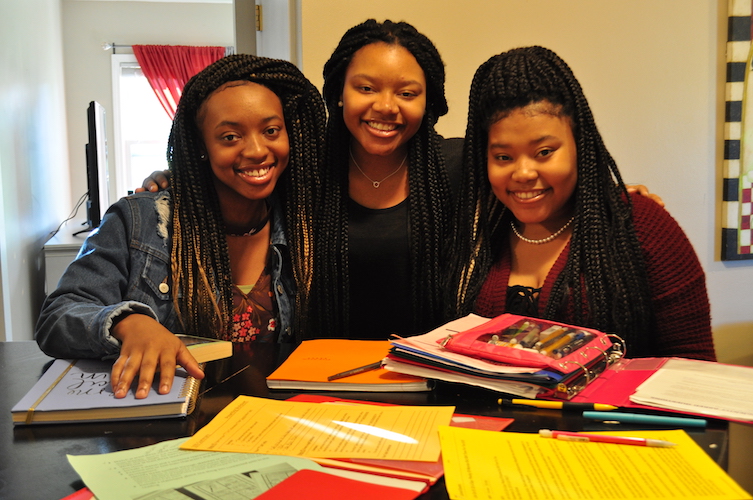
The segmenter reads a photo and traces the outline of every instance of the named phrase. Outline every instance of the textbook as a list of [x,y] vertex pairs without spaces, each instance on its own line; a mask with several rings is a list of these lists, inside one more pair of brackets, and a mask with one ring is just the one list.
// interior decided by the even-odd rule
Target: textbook
[[56,359],[37,382],[11,410],[14,424],[34,424],[141,419],[175,417],[184,417],[191,413],[195,407],[200,381],[191,377],[181,368],[177,368],[171,392],[162,396],[156,389],[160,379],[156,379],[148,396],[143,399],[135,399],[133,389],[124,398],[115,399],[110,381],[111,361],[83,359],[76,360]]
[[186,335],[187,334],[176,334],[177,337],[181,339],[198,363],[202,363],[225,358],[232,356],[233,349],[232,342],[210,338]]
[[392,372],[379,368],[330,381],[328,377],[352,369],[379,362],[386,357],[390,347],[390,341],[377,341],[338,339],[318,339],[303,341],[291,354],[284,363],[267,378],[267,386],[272,389],[385,392],[415,392],[430,390],[429,383],[425,378]]

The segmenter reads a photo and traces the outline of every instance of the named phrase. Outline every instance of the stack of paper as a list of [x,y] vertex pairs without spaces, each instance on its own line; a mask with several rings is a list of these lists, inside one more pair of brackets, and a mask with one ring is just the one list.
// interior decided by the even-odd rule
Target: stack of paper
[[445,381],[467,384],[527,398],[545,397],[565,397],[555,395],[554,390],[563,380],[562,374],[534,367],[522,367],[499,363],[452,352],[441,347],[440,341],[452,334],[470,329],[486,323],[489,319],[472,314],[450,322],[426,334],[412,337],[391,340],[393,348],[383,364],[385,368],[396,372]]

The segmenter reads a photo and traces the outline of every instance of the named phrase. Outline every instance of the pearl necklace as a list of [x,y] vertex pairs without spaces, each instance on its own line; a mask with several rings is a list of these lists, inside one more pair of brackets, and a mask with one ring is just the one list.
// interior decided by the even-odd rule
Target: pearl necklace
[[517,229],[513,221],[511,220],[510,224],[513,232],[519,239],[527,243],[537,245],[544,244],[549,242],[553,240],[558,236],[572,223],[576,216],[573,216],[567,223],[558,230],[549,236],[545,238],[541,239],[529,239],[523,236]]
[[368,176],[365,173],[358,164],[352,154],[352,150],[349,150],[349,154],[352,161],[359,171],[366,179],[370,181],[375,189],[379,188],[382,182],[386,181],[390,177],[396,174],[403,166],[406,160],[408,155],[405,156],[398,168],[380,181],[376,181],[372,179]]

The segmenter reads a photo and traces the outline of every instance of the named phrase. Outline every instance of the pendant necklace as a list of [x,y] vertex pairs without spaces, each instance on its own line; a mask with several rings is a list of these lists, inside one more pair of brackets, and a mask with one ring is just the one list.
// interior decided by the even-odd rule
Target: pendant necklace
[[382,182],[383,182],[400,171],[404,164],[407,159],[407,153],[406,155],[397,169],[379,181],[375,181],[365,174],[353,156],[351,150],[349,150],[349,154],[351,159],[356,167],[363,176],[372,183],[372,185],[375,189],[379,188]]
[[529,239],[523,236],[517,229],[513,221],[511,220],[510,224],[513,232],[519,239],[527,243],[536,245],[543,244],[547,243],[553,240],[558,236],[572,223],[575,218],[574,214],[568,222],[558,230],[549,236],[545,238],[541,239]]

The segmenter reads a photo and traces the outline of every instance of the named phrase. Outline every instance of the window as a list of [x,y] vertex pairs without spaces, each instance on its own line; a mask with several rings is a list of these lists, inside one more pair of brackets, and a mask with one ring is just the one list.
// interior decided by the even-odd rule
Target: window
[[115,186],[110,185],[111,200],[116,200],[142,185],[142,181],[154,171],[167,169],[166,155],[167,143],[172,122],[156,97],[133,54],[112,54],[114,149],[114,172]]

